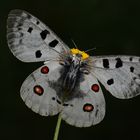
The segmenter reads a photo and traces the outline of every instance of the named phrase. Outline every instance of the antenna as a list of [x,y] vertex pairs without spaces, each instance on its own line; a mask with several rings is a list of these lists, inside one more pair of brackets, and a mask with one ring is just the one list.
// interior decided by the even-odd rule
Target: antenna
[[85,51],[85,52],[89,52],[89,51],[97,49],[95,48],[97,47],[93,48],[92,48]]
[[71,38],[71,40],[74,45],[77,50],[78,48],[74,40]]

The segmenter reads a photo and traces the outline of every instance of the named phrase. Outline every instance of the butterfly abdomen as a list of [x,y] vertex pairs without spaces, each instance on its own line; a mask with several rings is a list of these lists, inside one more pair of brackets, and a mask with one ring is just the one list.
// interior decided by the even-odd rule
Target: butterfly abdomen
[[54,90],[55,88],[56,93],[58,96],[60,100],[64,100],[66,101],[71,100],[76,97],[81,97],[83,95],[80,90],[80,82],[82,82],[84,78],[83,72],[82,74],[80,70],[80,66],[79,64],[75,65],[75,64],[71,62],[69,65],[63,65],[63,66],[59,71],[59,72],[61,75],[59,79],[55,82],[51,82],[50,85]]
[[66,94],[66,96],[70,99],[71,99],[76,96],[78,96],[74,94],[77,94],[76,89],[78,92],[79,88],[81,79],[83,76],[81,72],[80,71],[80,65],[75,65],[74,63],[70,63],[72,64],[68,67],[66,68],[64,68],[64,72],[63,72],[64,74],[62,76],[62,86],[64,93],[62,94]]

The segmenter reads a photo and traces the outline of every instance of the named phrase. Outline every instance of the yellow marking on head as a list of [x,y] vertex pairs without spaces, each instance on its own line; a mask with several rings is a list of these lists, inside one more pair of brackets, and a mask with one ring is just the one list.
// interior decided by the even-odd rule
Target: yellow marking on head
[[83,60],[88,58],[90,56],[88,54],[83,51],[81,51],[78,49],[73,48],[72,50],[71,48],[71,53],[74,54],[78,54],[82,55],[82,58]]

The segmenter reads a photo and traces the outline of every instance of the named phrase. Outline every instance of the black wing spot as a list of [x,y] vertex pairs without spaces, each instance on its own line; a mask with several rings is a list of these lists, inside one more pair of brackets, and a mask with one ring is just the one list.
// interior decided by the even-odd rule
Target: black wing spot
[[38,21],[36,23],[38,26],[40,22]]
[[18,31],[22,30],[21,26],[20,28],[19,26]]
[[42,55],[41,51],[39,50],[38,49],[35,53],[36,58],[40,58]]
[[55,100],[55,97],[52,97],[52,100]]
[[130,57],[129,60],[132,61],[133,59],[133,57]]
[[50,48],[51,47],[55,47],[59,42],[55,39],[49,43]]
[[107,82],[108,85],[110,85],[114,84],[114,80],[113,79],[109,79]]
[[40,35],[43,40],[46,40],[44,39],[48,36],[46,35],[51,33],[50,32],[46,30],[45,30],[41,32]]
[[123,66],[123,63],[121,59],[120,58],[116,58],[116,62],[117,60],[116,65],[116,66],[114,67],[119,68]]
[[109,60],[107,59],[103,59],[103,67],[105,68],[109,68]]
[[133,77],[134,82],[137,78],[138,77]]
[[98,116],[99,110],[100,109],[96,109],[95,116],[96,118]]
[[63,106],[69,106],[69,104],[65,103],[64,102]]
[[130,67],[130,72],[134,73],[132,72],[134,72],[134,67]]
[[58,104],[61,104],[61,100],[60,102],[58,99],[56,100]]
[[30,27],[29,28],[27,31],[27,32],[31,33],[33,29],[34,28]]

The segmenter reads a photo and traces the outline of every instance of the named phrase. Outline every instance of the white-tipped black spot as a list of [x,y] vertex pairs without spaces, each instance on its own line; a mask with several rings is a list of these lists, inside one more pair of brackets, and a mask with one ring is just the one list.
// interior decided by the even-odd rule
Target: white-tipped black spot
[[114,67],[119,68],[123,66],[123,63],[121,59],[120,58],[116,58],[116,62],[117,60],[116,65],[116,66]]
[[27,32],[31,33],[33,29],[34,28],[30,27],[29,28],[27,31]]
[[108,85],[110,85],[114,84],[114,80],[113,79],[109,79],[107,82]]
[[41,32],[40,35],[43,40],[45,40],[47,36],[47,34],[50,34],[50,32],[46,30],[45,30]]
[[55,39],[49,43],[50,48],[51,47],[55,47],[59,42]]
[[130,72],[134,73],[132,72],[134,72],[134,67],[130,67]]
[[42,55],[41,51],[39,50],[38,49],[35,53],[36,58],[40,58]]
[[103,67],[105,68],[109,68],[109,60],[107,59],[103,59]]

